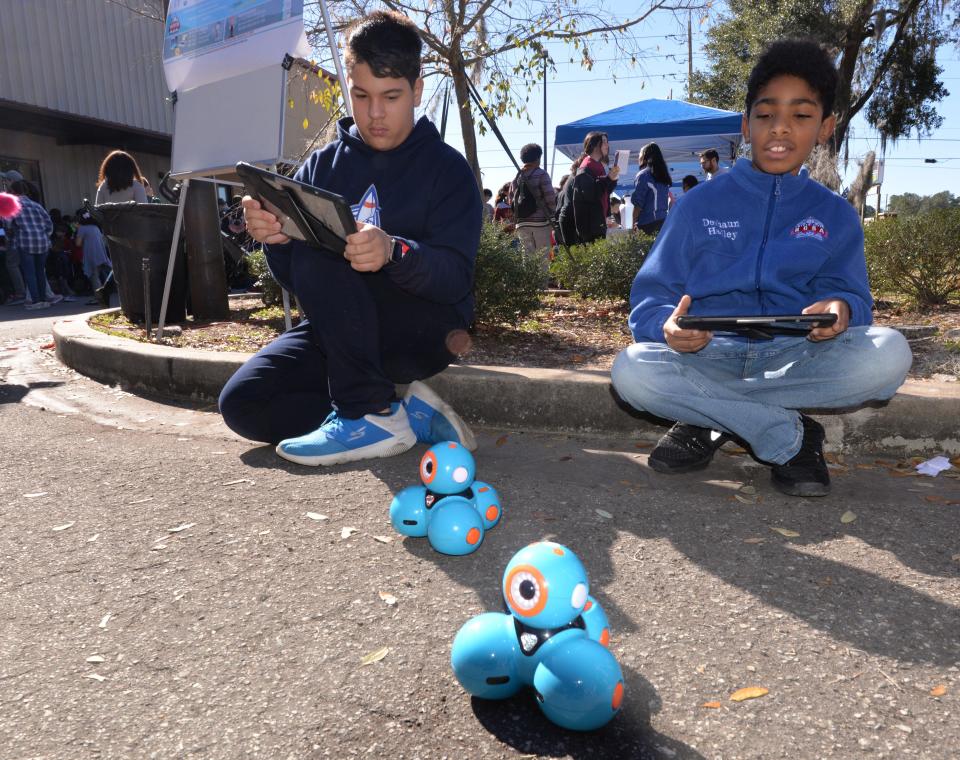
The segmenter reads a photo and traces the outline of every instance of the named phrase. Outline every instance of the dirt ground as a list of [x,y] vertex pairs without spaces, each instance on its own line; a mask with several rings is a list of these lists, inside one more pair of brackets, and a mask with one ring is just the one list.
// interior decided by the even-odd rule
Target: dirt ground
[[[551,292],[544,297],[541,308],[515,327],[479,325],[472,334],[473,343],[460,360],[462,364],[570,369],[609,369],[617,353],[631,342],[627,321],[627,305],[586,300],[561,292]],[[917,378],[960,379],[960,339],[945,337],[949,330],[960,328],[960,306],[941,307],[920,312],[889,302],[881,302],[873,317],[877,324],[899,327],[937,327],[936,334],[928,335],[917,329],[906,331],[915,356],[911,376]],[[165,340],[170,345],[222,351],[254,352],[278,336],[284,328],[282,310],[278,307],[264,307],[257,294],[231,298],[231,317],[229,321],[198,323],[189,319],[182,324],[182,334]],[[145,341],[144,329],[117,313],[101,315],[93,320],[92,325],[109,333]]]

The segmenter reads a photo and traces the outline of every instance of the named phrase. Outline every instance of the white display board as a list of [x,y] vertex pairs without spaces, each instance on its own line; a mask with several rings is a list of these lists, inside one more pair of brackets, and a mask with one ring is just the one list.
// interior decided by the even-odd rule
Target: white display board
[[282,60],[285,54],[302,58],[308,56],[310,51],[303,25],[303,0],[170,0],[165,26],[163,50],[164,70],[168,89],[179,93],[224,79],[260,69]]
[[332,118],[319,93],[335,84],[331,76],[302,61],[294,61],[287,71],[279,64],[194,88],[180,94],[174,106],[174,129],[171,169],[172,177],[232,175],[235,164],[240,160],[267,167],[281,163],[298,165],[310,150],[323,144],[317,137],[318,131]]

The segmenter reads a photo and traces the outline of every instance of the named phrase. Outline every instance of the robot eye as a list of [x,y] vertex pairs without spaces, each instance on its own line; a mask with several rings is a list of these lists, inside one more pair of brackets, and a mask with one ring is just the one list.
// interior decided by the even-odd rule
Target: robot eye
[[582,583],[580,583],[575,586],[571,596],[571,603],[572,607],[579,610],[583,608],[587,600],[588,591],[586,585]]
[[541,573],[534,567],[527,565],[515,567],[506,578],[505,588],[507,601],[512,610],[522,617],[531,617],[540,613],[546,606],[548,594],[547,586]]
[[435,454],[428,449],[421,460],[420,467],[420,473],[421,479],[424,485],[429,485],[435,478],[437,471],[437,463]]

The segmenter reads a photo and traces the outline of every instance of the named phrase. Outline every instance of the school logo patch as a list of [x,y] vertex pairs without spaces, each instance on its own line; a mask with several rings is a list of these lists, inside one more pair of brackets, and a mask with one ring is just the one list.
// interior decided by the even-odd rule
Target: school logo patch
[[795,238],[815,238],[823,241],[827,239],[829,235],[827,230],[823,223],[817,219],[812,217],[807,217],[792,228],[790,235]]
[[376,189],[375,185],[371,185],[361,198],[359,203],[350,207],[357,222],[370,224],[374,226],[380,227],[380,208]]

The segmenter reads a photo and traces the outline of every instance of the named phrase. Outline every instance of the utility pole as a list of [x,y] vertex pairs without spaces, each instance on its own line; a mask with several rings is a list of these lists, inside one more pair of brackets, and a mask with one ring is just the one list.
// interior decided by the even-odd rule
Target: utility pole
[[688,21],[687,28],[688,38],[687,42],[688,54],[688,71],[687,94],[687,99],[690,100],[692,96],[692,77],[693,73],[692,52],[693,48],[692,43],[692,11],[688,11]]
[[547,62],[547,58],[544,54],[543,63],[543,93],[544,99],[543,110],[543,143],[542,147],[544,168],[547,169],[546,163],[547,147]]

